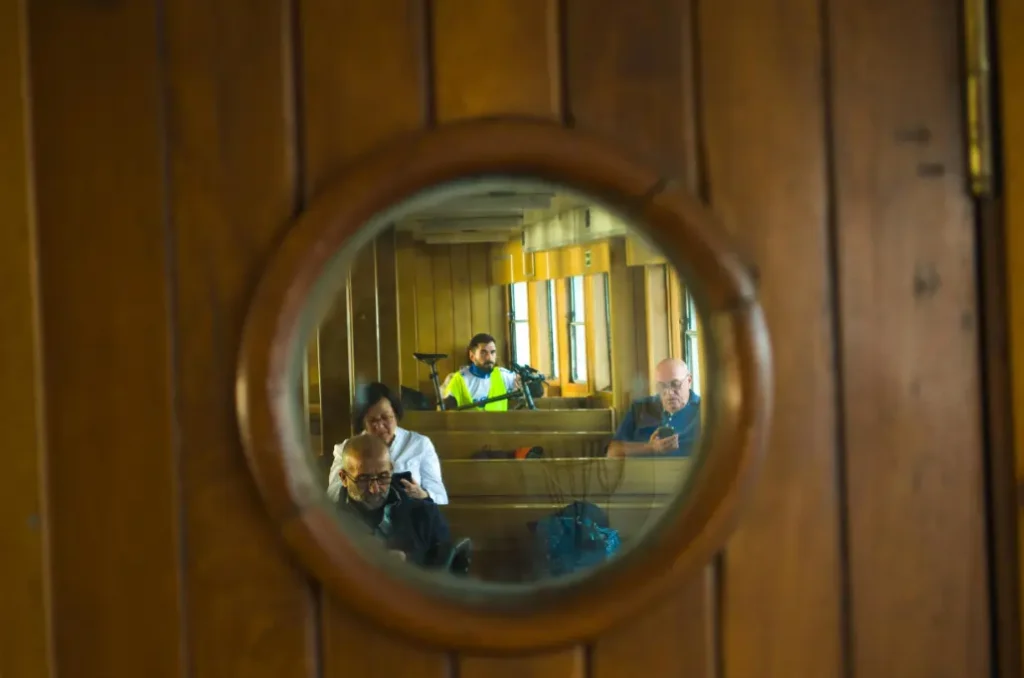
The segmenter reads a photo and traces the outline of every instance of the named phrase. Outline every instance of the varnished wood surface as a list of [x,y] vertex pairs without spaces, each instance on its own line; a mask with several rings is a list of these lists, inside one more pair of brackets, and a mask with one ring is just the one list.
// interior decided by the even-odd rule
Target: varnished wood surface
[[[910,5],[719,0],[692,8],[682,2],[527,4],[483,2],[466,11],[452,1],[424,22],[424,2],[272,3],[256,8],[233,1],[168,0],[162,25],[151,7],[104,3],[32,3],[30,10],[32,168],[37,181],[47,467],[23,411],[4,408],[20,458],[6,469],[18,511],[32,505],[31,474],[46,469],[50,530],[18,543],[0,568],[9,584],[20,566],[53,589],[35,617],[20,614],[13,644],[45,676],[45,613],[55,626],[52,674],[88,670],[119,678],[150,665],[152,675],[338,675],[375,670],[413,678],[446,676],[456,661],[464,676],[516,671],[542,678],[681,674],[729,678],[984,675],[989,662],[985,549],[980,540],[977,324],[972,266],[962,174],[955,9],[911,0]],[[274,534],[246,471],[235,431],[230,378],[246,297],[294,211],[356,157],[389,137],[434,121],[508,112],[556,118],[608,135],[707,197],[758,275],[779,373],[774,437],[754,503],[714,572],[583,648],[515,659],[462,657],[416,647],[365,624],[327,596],[317,617],[308,581]],[[1003,92],[1008,224],[1017,224],[1020,144],[1014,144],[1019,94],[1009,86]],[[998,6],[1005,79],[1019,61],[1018,2]],[[1010,278],[1012,349],[1020,353],[1021,295]],[[3,262],[31,262],[25,244],[0,250]],[[2,187],[5,209],[19,209],[17,180]],[[1007,253],[1011,277],[1021,250],[1010,227]],[[3,73],[26,72],[8,62],[17,42],[3,42]],[[52,572],[38,569],[41,543],[52,548]],[[31,285],[3,291],[30,304]],[[4,387],[19,388],[36,378],[21,372]]]
[[406,412],[401,424],[405,428],[428,435],[441,431],[555,431],[577,432],[588,431],[613,432],[613,411],[609,409],[585,409],[564,411],[552,410],[525,410],[502,412],[492,412],[414,411]]
[[[234,395],[231,365],[240,342],[244,308],[262,266],[298,206],[300,172],[295,146],[295,83],[293,79],[291,6],[280,0],[253,5],[237,0],[179,0],[168,5],[166,18],[168,110],[166,123],[174,141],[167,152],[172,192],[167,196],[172,242],[158,244],[173,251],[176,359],[173,368],[178,391],[176,440],[180,441],[181,488],[179,497],[183,536],[181,578],[186,584],[180,603],[181,627],[187,632],[188,664],[196,674],[262,676],[315,676],[317,671],[314,586],[289,560],[278,537],[269,528],[245,464],[235,422],[230,415]],[[151,348],[140,341],[139,347],[149,355],[150,374],[156,373]],[[267,629],[273,629],[273,643],[266,642]],[[152,477],[141,486],[152,492]]]
[[459,460],[442,462],[442,472],[449,495],[480,500],[514,501],[518,498],[526,502],[539,497],[549,497],[554,500],[563,495],[581,499],[588,497],[602,500],[613,497],[633,498],[659,496],[662,500],[677,493],[692,472],[693,462],[689,459],[600,459]]
[[1024,24],[1024,3],[1001,0],[995,3],[994,27],[998,42],[1000,108],[998,117],[1002,140],[1002,182],[1000,192],[1002,228],[1005,240],[994,254],[1004,258],[1004,276],[1009,370],[1000,362],[990,362],[993,371],[1000,370],[1004,378],[1010,380],[1011,399],[1006,410],[1014,421],[1006,422],[1014,450],[1013,459],[1003,459],[1002,468],[993,467],[1004,474],[1012,467],[1012,487],[1006,493],[1011,512],[1005,514],[1008,529],[1016,533],[1006,537],[996,550],[997,556],[1007,550],[1015,550],[1015,556],[1004,556],[1002,568],[1011,570],[1017,581],[1016,595],[1004,593],[1000,600],[1013,597],[1016,609],[999,615],[1004,625],[1012,628],[1001,636],[1001,653],[1006,656],[1000,668],[1015,678],[1021,674],[1024,663],[1024,645],[1020,638],[1024,617],[1024,424],[1020,420],[1024,395],[1024,282],[1020,272],[1024,270],[1024,90],[1019,86],[1024,80],[1024,42],[1021,38],[1021,28]]
[[0,6],[0,148],[6,149],[0,158],[0,280],[0,310],[5,320],[0,338],[0,415],[5,433],[5,466],[0,481],[0,571],[0,676],[51,676],[54,661],[51,632],[50,585],[47,536],[49,526],[44,475],[46,455],[41,355],[40,294],[38,275],[29,96],[27,2],[10,2]]
[[484,450],[509,451],[521,448],[538,446],[543,449],[545,457],[562,458],[603,456],[612,437],[611,431],[593,432],[569,432],[471,431],[435,431],[429,435],[441,459],[470,459],[477,453]]
[[[427,20],[420,3],[369,0],[341,3],[330,0],[315,0],[301,5],[303,115],[300,124],[304,132],[306,194],[312,196],[327,185],[335,173],[378,143],[421,126],[433,116],[428,96],[431,73],[422,67],[428,46]],[[381,672],[413,678],[440,678],[446,674],[449,660],[445,653],[413,649],[348,612],[337,598],[324,594],[320,599],[322,645],[320,659],[324,678],[341,678],[356,672]],[[342,315],[337,312],[331,328],[321,330],[321,356],[325,342],[335,345],[334,371],[322,374],[324,413],[324,437],[327,442],[348,437],[350,422],[348,407],[340,404],[346,394],[327,385],[331,375],[342,388],[347,370]],[[374,68],[366,68],[360,55],[375,52]],[[336,408],[327,408],[328,394],[338,399]],[[376,337],[364,333],[362,340],[370,345]]]
[[[176,418],[175,346],[166,205],[166,139],[164,133],[163,64],[159,55],[156,8],[150,4],[31,3],[28,10],[34,169],[38,243],[37,258],[42,305],[45,436],[47,450],[61,450],[60,459],[46,465],[49,516],[50,582],[55,676],[86,670],[111,676],[136,675],[142,665],[153,678],[173,678],[186,673],[186,652],[196,652],[199,639],[213,637],[183,623],[182,487],[181,450]],[[212,563],[216,553],[206,552],[202,559]]]
[[794,676],[843,677],[845,591],[842,573],[841,490],[837,483],[836,356],[830,258],[828,149],[825,136],[827,115],[822,78],[824,57],[822,4],[814,0],[787,0],[770,4],[739,0],[701,3],[696,30],[699,37],[699,101],[708,196],[711,207],[734,236],[740,253],[758,273],[759,291],[772,338],[777,383],[771,441],[752,505],[725,551],[718,597],[724,602],[718,630],[722,678],[790,678]]
[[440,380],[466,363],[468,342],[476,333],[485,332],[495,337],[499,346],[506,346],[507,334],[506,309],[501,289],[491,285],[489,271],[490,243],[475,243],[456,245],[426,245],[409,239],[402,242],[397,255],[401,262],[398,267],[399,293],[396,306],[401,310],[401,322],[409,325],[397,344],[381,343],[385,352],[392,348],[404,363],[401,385],[421,391],[433,404],[434,392],[427,366],[413,358],[413,353],[441,353],[449,356],[436,364]]
[[[697,93],[694,88],[696,49],[693,0],[661,0],[643,3],[625,3],[614,0],[570,0],[566,3],[567,83],[570,116],[574,125],[606,135],[697,194],[702,174],[695,133]],[[613,629],[595,643],[592,650],[593,676],[604,678],[621,675],[669,675],[676,673],[703,678],[715,677],[717,629],[714,619],[715,600],[712,595],[716,574],[713,564],[704,577],[700,576],[637,619]],[[612,341],[617,357],[613,364],[614,406],[623,412],[631,400],[650,391],[632,392],[633,378],[638,371],[631,357],[646,349],[646,341],[639,342],[628,324],[614,323]],[[636,279],[629,270],[609,276],[612,318],[625,317],[634,306]],[[627,262],[627,247],[618,246],[611,253],[614,262]]]
[[[975,226],[965,171],[957,20],[957,7],[916,0],[895,4],[836,0],[830,16],[837,270],[842,339],[842,401],[848,507],[848,556],[851,626],[850,662],[864,675],[895,678],[914,674],[941,677],[989,675],[991,669],[984,473],[980,390]],[[929,75],[911,80],[894,70],[879,72],[871,64],[899,62],[909,71]]]

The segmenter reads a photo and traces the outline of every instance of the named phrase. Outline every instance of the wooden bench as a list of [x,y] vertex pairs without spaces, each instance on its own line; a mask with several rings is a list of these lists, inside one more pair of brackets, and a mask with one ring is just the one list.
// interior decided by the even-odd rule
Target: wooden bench
[[488,460],[443,460],[442,471],[450,503],[442,508],[456,537],[470,537],[474,544],[474,572],[492,581],[523,581],[533,578],[533,543],[529,524],[553,513],[574,501],[587,501],[601,507],[608,515],[610,526],[618,531],[624,546],[653,526],[682,488],[690,472],[690,461],[685,459],[590,459]]
[[542,410],[566,410],[589,409],[600,409],[606,406],[592,397],[544,397],[535,400],[536,406]]
[[518,448],[541,446],[546,457],[574,458],[603,456],[615,429],[615,412],[609,409],[575,410],[526,410],[503,412],[463,412],[419,411],[406,413],[402,423],[404,427],[430,437],[441,459],[470,459],[477,452],[483,450],[513,450]]
[[501,412],[473,411],[456,412],[450,411],[407,411],[401,423],[404,428],[426,434],[441,431],[524,431],[577,432],[612,432],[614,428],[614,411],[609,409],[547,410],[538,409]]

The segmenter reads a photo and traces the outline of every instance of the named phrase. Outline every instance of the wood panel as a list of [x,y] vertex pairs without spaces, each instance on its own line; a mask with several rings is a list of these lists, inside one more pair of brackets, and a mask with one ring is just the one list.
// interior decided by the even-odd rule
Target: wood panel
[[0,582],[0,676],[50,676],[53,669],[47,546],[49,524],[45,488],[46,451],[43,412],[43,372],[39,345],[42,340],[39,312],[40,294],[37,266],[36,223],[31,159],[31,129],[29,103],[27,2],[8,2],[0,6],[0,147],[5,151],[0,157],[0,231],[0,307],[5,323],[0,339],[0,418],[5,435],[5,466],[0,478],[0,553],[4,554],[4,575]]
[[647,342],[647,368],[648,382],[652,393],[657,380],[655,370],[657,364],[671,356],[669,333],[670,332],[666,273],[666,266],[643,266],[644,280]]
[[456,337],[454,333],[455,320],[453,299],[451,246],[427,246],[433,281],[433,308],[435,323],[435,346],[443,353],[448,353],[449,357],[437,363],[438,372],[443,376],[453,371],[457,365],[463,364],[464,357],[458,353],[447,349],[460,344],[464,347],[472,335],[464,338]]
[[394,227],[389,227],[376,239],[378,336],[379,346],[379,372],[381,381],[397,391],[401,382],[400,367],[400,336],[398,310],[398,287],[397,272],[398,260],[396,234]]
[[592,397],[547,397],[536,401],[538,409],[545,410],[584,409],[594,407],[601,407],[600,403],[595,403]]
[[397,242],[396,265],[398,282],[396,306],[398,310],[399,338],[397,347],[401,372],[401,386],[416,389],[420,389],[420,377],[419,373],[422,368],[412,355],[417,346],[418,329],[416,283],[416,246],[409,233],[397,233]]
[[[508,330],[504,322],[493,325],[492,290],[500,296],[504,289],[490,284],[487,268],[490,244],[473,243],[460,245],[426,245],[422,243],[406,242],[401,253],[407,271],[414,271],[400,287],[398,305],[401,309],[414,309],[417,331],[414,338],[411,332],[403,332],[398,350],[403,360],[414,352],[436,352],[449,354],[448,358],[436,363],[441,380],[450,372],[466,363],[466,344],[476,333],[487,332],[496,338],[500,354],[507,341]],[[403,379],[403,385],[420,390],[433,400],[433,390],[426,367],[419,363],[417,380]]]
[[[690,0],[660,0],[644,3],[626,3],[613,0],[567,0],[568,118],[578,126],[607,136],[695,192],[700,178],[697,154],[693,50],[695,44]],[[597,678],[625,675],[667,675],[669,671],[694,676],[712,676],[715,635],[711,595],[705,595],[705,577],[699,577],[646,614],[605,634],[594,644],[591,673]],[[612,325],[612,381],[614,406],[621,416],[632,399],[648,394],[641,384],[635,384],[637,353],[646,351],[646,342],[638,342],[631,324],[618,322]],[[626,245],[620,239],[611,246],[609,279],[610,311],[613,318],[634,317],[633,286]],[[663,642],[670,628],[674,639],[687,638],[686,642]],[[713,584],[713,574],[708,574],[708,585]]]
[[556,0],[477,0],[470,4],[459,0],[434,0],[434,28],[435,88],[438,120],[444,122],[465,118],[495,115],[524,115],[561,118],[561,89],[557,5]]
[[[513,549],[529,540],[529,524],[557,512],[573,500],[567,496],[545,501],[527,502],[523,501],[505,502],[465,500],[447,505],[442,509],[455,538],[470,537],[474,542],[474,552],[481,550],[504,550]],[[610,527],[618,531],[623,543],[637,538],[654,525],[663,514],[667,506],[667,501],[651,498],[630,502],[610,502],[596,497],[588,500],[607,514]]]
[[877,677],[990,675],[989,622],[979,376],[976,247],[963,150],[958,7],[921,0],[894,3],[833,0],[830,21],[838,267],[842,337],[843,404],[848,492],[849,562],[853,635],[850,658],[860,673]]
[[449,496],[501,502],[517,497],[525,501],[532,497],[550,497],[553,501],[559,493],[576,498],[591,497],[605,499],[618,498],[633,501],[638,497],[670,497],[676,494],[689,475],[692,466],[689,459],[618,459],[599,458],[552,460],[539,459],[517,460],[444,460],[441,465]]
[[429,435],[435,431],[563,431],[567,432],[582,431],[613,432],[613,411],[609,409],[545,410],[531,410],[496,412],[411,411],[406,413],[402,422],[403,427]]
[[[434,0],[435,75],[438,121],[445,122],[468,117],[514,114],[561,118],[561,85],[558,40],[558,4],[553,0],[480,0],[469,4],[459,0]],[[549,678],[583,678],[584,664],[576,659],[580,649],[571,649],[528,659],[460,658],[459,675],[463,678],[474,678],[513,671]],[[493,329],[504,326],[506,310],[501,288],[493,284],[489,288],[489,324]]]
[[[179,495],[180,483],[175,415],[174,351],[167,234],[162,91],[163,74],[157,48],[156,7],[143,3],[110,6],[76,3],[32,3],[28,16],[32,84],[38,237],[37,263],[41,288],[47,446],[63,452],[46,470],[48,490],[55,674],[72,675],[86,667],[96,675],[131,675],[146,665],[154,677],[179,676],[186,663],[180,602],[183,595],[178,567],[182,561]],[[145,375],[144,392],[140,390],[139,375]]]
[[470,288],[471,322],[472,328],[483,327],[496,327],[491,307],[492,303],[491,289],[498,286],[490,275],[491,248],[487,246],[479,246],[469,258]]
[[[417,323],[417,334],[414,352],[431,353],[435,352],[446,353],[437,349],[435,328],[436,324],[433,299],[434,293],[434,282],[430,258],[424,255],[421,246],[417,245],[415,256],[415,303]],[[418,390],[433,397],[434,391],[430,380],[428,367],[420,362],[418,371],[419,379]],[[439,367],[440,379],[445,378]],[[409,352],[405,347],[401,347],[402,352]]]
[[[452,331],[453,343],[463,349],[473,335],[477,333],[473,326],[472,315],[472,298],[474,285],[487,286],[487,279],[477,280],[471,276],[469,265],[470,256],[486,260],[488,249],[485,245],[468,246],[464,245],[452,245],[449,249],[449,258],[451,269]],[[453,354],[453,366],[462,362],[460,353]]]
[[[254,5],[236,0],[177,0],[168,5],[166,20],[170,107],[170,161],[177,270],[177,372],[180,388],[177,436],[181,440],[186,548],[182,575],[187,583],[182,609],[188,630],[189,670],[199,675],[315,676],[315,607],[309,580],[294,567],[259,498],[242,452],[234,412],[234,359],[253,285],[296,210],[295,131],[290,113],[293,107],[290,4],[282,1]],[[145,657],[126,673],[137,673],[139,665],[161,666],[155,658]],[[147,451],[166,434],[149,431]],[[134,620],[149,638],[158,631]],[[265,642],[266,628],[275,628],[273,644]],[[153,484],[144,483],[147,496]]]
[[429,435],[441,459],[468,459],[481,450],[510,451],[518,448],[539,446],[543,448],[545,457],[569,458],[603,456],[612,437],[612,432],[579,433],[575,432],[540,432],[492,431],[488,432],[472,431],[436,431]]
[[[996,2],[993,28],[997,38],[999,89],[1002,177],[1000,201],[1002,205],[1002,229],[1005,239],[994,254],[1005,258],[1002,269],[1005,277],[996,283],[1005,285],[1008,332],[1009,372],[997,356],[989,355],[990,365],[1012,384],[1008,415],[1014,420],[1003,424],[1010,429],[1014,451],[1011,459],[1003,460],[1003,474],[1014,476],[1006,494],[1011,510],[1006,514],[1007,522],[1017,533],[996,544],[996,564],[1017,580],[1016,595],[1011,584],[1000,590],[1003,607],[999,614],[1001,675],[1019,676],[1024,662],[1024,640],[1021,636],[1021,627],[1024,622],[1024,427],[1019,414],[1024,408],[1024,90],[1019,85],[1024,79],[1024,4],[1007,0]],[[1004,597],[1013,597],[1013,602],[1009,605]]]
[[[426,91],[429,87],[429,73],[423,72],[422,61],[427,43],[426,22],[420,3],[365,0],[339,3],[334,0],[310,0],[302,3],[304,108],[307,194],[314,194],[326,184],[335,168],[341,167],[372,146],[419,127],[432,118]],[[323,676],[327,678],[376,673],[422,678],[447,676],[449,659],[442,653],[415,649],[391,634],[369,626],[346,610],[341,602],[325,595],[321,631]],[[418,315],[418,332],[426,329],[426,317]],[[321,364],[322,380],[326,384],[328,364]],[[373,53],[373,68],[366,68],[366,57]]]
[[[356,254],[347,288],[342,288],[338,304],[347,296],[350,304],[348,339],[351,343],[350,353],[346,355],[344,364],[350,369],[349,379],[353,382],[355,396],[358,402],[360,388],[380,379],[380,351],[378,313],[378,280],[376,240],[367,242],[363,250]],[[343,368],[330,362],[322,368],[325,374]],[[334,412],[327,412],[328,422],[333,418]],[[323,337],[330,337],[330,333],[324,332]],[[327,324],[325,329],[330,329],[333,325]]]
[[737,247],[759,271],[760,295],[771,337],[776,386],[771,439],[753,499],[724,555],[720,644],[725,678],[789,678],[796,676],[835,678],[843,674],[843,595],[837,478],[833,314],[829,265],[828,199],[821,4],[815,0],[783,0],[769,4],[754,0],[720,0],[701,4],[699,15],[700,104],[706,162],[706,181],[711,207],[734,237]]
[[[648,301],[646,276],[644,267],[629,267],[625,269],[629,281],[628,288],[632,296],[629,311],[634,321],[628,325],[633,334],[632,339],[633,353],[630,357],[631,361],[630,374],[625,375],[629,382],[627,387],[633,400],[653,394],[652,374],[651,365],[657,360],[651,352],[651,326],[648,320]],[[624,267],[623,259],[619,259],[619,265]]]

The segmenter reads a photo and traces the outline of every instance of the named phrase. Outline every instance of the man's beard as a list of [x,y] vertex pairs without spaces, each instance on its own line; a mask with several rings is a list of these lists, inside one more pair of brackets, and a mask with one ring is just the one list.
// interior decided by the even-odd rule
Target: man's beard
[[372,511],[380,508],[385,504],[387,494],[380,494],[372,495],[368,494],[356,500],[364,509]]

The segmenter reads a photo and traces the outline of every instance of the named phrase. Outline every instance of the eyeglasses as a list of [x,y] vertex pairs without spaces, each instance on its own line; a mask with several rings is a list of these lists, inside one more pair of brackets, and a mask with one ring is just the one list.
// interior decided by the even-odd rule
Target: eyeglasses
[[365,420],[368,427],[375,426],[379,424],[387,424],[391,423],[395,421],[395,416],[391,414],[386,414],[373,418],[368,418]]
[[669,390],[674,391],[681,391],[686,386],[689,379],[689,375],[683,380],[673,380],[669,382],[657,382],[656,386],[659,391],[665,391]]
[[390,485],[392,478],[392,472],[387,472],[376,475],[365,475],[353,476],[348,472],[343,470],[342,472],[346,478],[355,483],[361,490],[368,490],[371,484],[375,484],[380,488],[385,488]]

